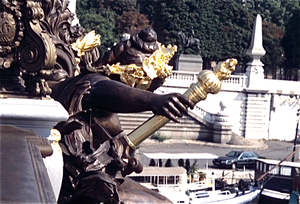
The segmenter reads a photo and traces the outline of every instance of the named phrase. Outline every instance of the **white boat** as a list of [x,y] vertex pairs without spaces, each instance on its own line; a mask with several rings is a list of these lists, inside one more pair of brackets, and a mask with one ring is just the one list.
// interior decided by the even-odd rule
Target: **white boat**
[[256,204],[258,201],[261,190],[261,188],[259,187],[251,187],[248,191],[242,192],[237,189],[237,191],[236,192],[232,192],[228,190],[205,191],[200,191],[193,193],[190,194],[190,204],[202,204],[207,203],[214,204],[212,203],[225,204]]
[[218,190],[216,191],[204,191],[190,192],[190,204],[195,204],[206,203],[217,202],[235,197],[236,195],[235,193],[231,193],[229,190],[222,191]]
[[185,204],[189,204],[189,197],[185,193],[187,186],[187,177],[186,170],[182,167],[144,167],[142,172],[138,174],[132,173],[129,177],[134,180],[138,182],[142,185],[159,193],[169,199],[172,203],[176,204],[180,203]]
[[[138,182],[142,185],[159,193],[169,199],[172,203],[176,204],[180,203],[185,204],[194,204],[211,203],[226,204],[230,203],[235,204],[256,204],[258,200],[261,190],[261,188],[250,185],[249,189],[243,191],[236,189],[234,191],[226,190],[215,190],[209,191],[205,188],[206,184],[204,183],[188,184],[186,170],[182,167],[144,167],[143,171],[139,174],[133,173],[128,177]],[[197,186],[200,188],[195,188]]]
[[[298,162],[280,161],[276,160],[262,159],[257,159],[256,164],[255,175],[255,179],[259,180],[260,177],[264,177],[262,181],[264,186],[260,198],[259,203],[279,203],[288,204],[289,202],[291,193],[300,189],[300,163]],[[265,174],[268,172],[267,176]]]

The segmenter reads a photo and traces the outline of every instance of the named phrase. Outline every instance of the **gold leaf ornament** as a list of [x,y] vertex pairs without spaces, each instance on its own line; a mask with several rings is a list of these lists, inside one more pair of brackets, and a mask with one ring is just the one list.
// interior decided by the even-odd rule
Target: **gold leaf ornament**
[[78,57],[82,57],[85,53],[86,52],[91,50],[96,47],[98,47],[101,45],[101,41],[100,40],[101,36],[98,34],[96,35],[94,30],[92,30],[81,39],[77,39],[75,43],[71,44],[73,50],[77,51],[77,53]]
[[126,65],[122,65],[119,63],[104,66],[103,69],[108,76],[111,74],[116,74],[120,75],[120,80],[124,83],[130,86],[142,89],[146,89],[150,87],[152,80],[159,77],[159,78],[164,79],[172,74],[173,67],[168,65],[169,62],[174,55],[177,50],[177,46],[168,45],[166,48],[164,45],[159,44],[159,49],[154,52],[153,54],[144,60],[142,66],[137,66],[134,64]]

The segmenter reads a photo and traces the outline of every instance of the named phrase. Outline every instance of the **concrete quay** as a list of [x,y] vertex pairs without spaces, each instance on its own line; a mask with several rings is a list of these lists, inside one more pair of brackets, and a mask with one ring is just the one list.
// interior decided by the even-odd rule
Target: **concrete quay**
[[[264,140],[258,139],[245,139],[243,138],[239,140],[234,142],[226,143],[217,143],[205,141],[196,140],[180,139],[168,139],[162,142],[162,143],[167,144],[197,144],[200,146],[222,147],[238,149],[245,149],[245,148],[253,150],[261,150],[269,148],[267,147],[269,146],[262,141]],[[157,141],[152,139],[148,139],[143,142],[143,145],[159,143],[161,143]]]

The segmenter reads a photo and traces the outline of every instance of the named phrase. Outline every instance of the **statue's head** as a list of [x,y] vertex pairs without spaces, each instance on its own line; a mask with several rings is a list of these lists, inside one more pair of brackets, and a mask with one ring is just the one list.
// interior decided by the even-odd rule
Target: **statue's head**
[[145,28],[141,30],[138,35],[140,39],[141,39],[145,42],[152,42],[157,41],[157,34],[153,29],[149,28]]

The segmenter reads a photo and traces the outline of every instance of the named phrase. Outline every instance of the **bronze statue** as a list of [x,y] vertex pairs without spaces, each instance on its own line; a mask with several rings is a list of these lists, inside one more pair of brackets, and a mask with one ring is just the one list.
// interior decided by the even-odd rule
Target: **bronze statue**
[[[120,184],[127,186],[128,181],[124,182],[124,177],[134,171],[138,172],[142,170],[142,165],[130,155],[134,150],[128,145],[122,134],[122,129],[116,113],[121,112],[137,112],[151,110],[154,114],[163,115],[175,121],[187,112],[187,107],[193,108],[194,104],[185,97],[176,93],[165,95],[159,95],[152,92],[131,87],[120,82],[120,78],[113,74],[108,77],[101,70],[103,66],[120,62],[124,65],[132,64],[141,65],[144,60],[160,48],[156,34],[153,29],[143,29],[140,33],[131,36],[131,38],[118,44],[100,58],[96,48],[85,52],[80,61],[81,75],[74,76],[76,52],[71,49],[71,38],[65,35],[77,36],[80,29],[71,29],[68,18],[73,17],[63,10],[65,7],[57,3],[60,12],[56,13],[53,9],[48,12],[43,24],[45,30],[51,30],[50,35],[55,43],[57,50],[61,50],[57,56],[57,64],[51,72],[43,72],[52,91],[51,97],[60,102],[68,110],[70,117],[68,121],[62,122],[55,127],[62,133],[61,145],[64,159],[64,178],[58,203],[95,202],[117,203],[121,200],[117,191]],[[165,78],[155,77],[149,85],[147,90],[154,90]],[[70,29],[62,34],[53,31],[59,31],[62,26]],[[57,18],[66,19],[61,23],[55,24]],[[153,203],[157,195],[148,192],[152,197]],[[135,184],[135,188],[145,191],[147,190]],[[48,8],[47,4],[52,2],[46,1],[43,7]],[[94,73],[93,69],[99,67],[98,73]],[[163,202],[163,198],[158,196],[159,202]]]
[[200,44],[200,40],[199,39],[195,37],[193,26],[191,28],[188,36],[185,35],[183,31],[179,31],[178,34],[181,40],[181,44],[182,48],[181,54],[183,54],[185,50],[189,48],[193,48],[196,49],[196,54],[199,55],[201,54]]
[[[64,203],[79,199],[91,199],[98,202],[104,202],[117,203],[120,199],[117,192],[117,183],[114,178],[119,172],[122,178],[134,171],[138,172],[142,170],[141,164],[136,159],[131,157],[131,153],[135,150],[129,148],[129,152],[124,152],[128,147],[127,141],[123,138],[121,126],[116,113],[121,112],[130,112],[151,111],[155,114],[159,115],[163,115],[174,121],[178,121],[177,117],[181,117],[187,113],[187,107],[193,108],[194,104],[186,97],[177,93],[162,95],[155,94],[149,91],[133,88],[118,81],[114,80],[110,80],[107,76],[99,74],[91,73],[87,70],[82,70],[85,71],[76,77],[72,77],[56,84],[52,84],[52,97],[61,102],[71,115],[69,121],[58,124],[56,128],[61,131],[63,137],[61,144],[64,154],[65,163],[64,174],[64,181],[59,202]],[[92,190],[88,185],[91,178],[95,183]],[[139,52],[141,55],[145,55],[139,51],[132,53],[140,58]],[[102,188],[103,194],[96,193]],[[128,163],[124,162],[123,159],[127,159]]]
[[159,48],[159,44],[157,40],[157,35],[154,29],[146,28],[137,33],[133,35],[127,40],[122,41],[113,47],[108,51],[97,61],[92,65],[97,67],[97,66],[109,64],[114,64],[119,63],[123,65],[135,64],[141,66],[145,58],[150,56],[155,51]]

